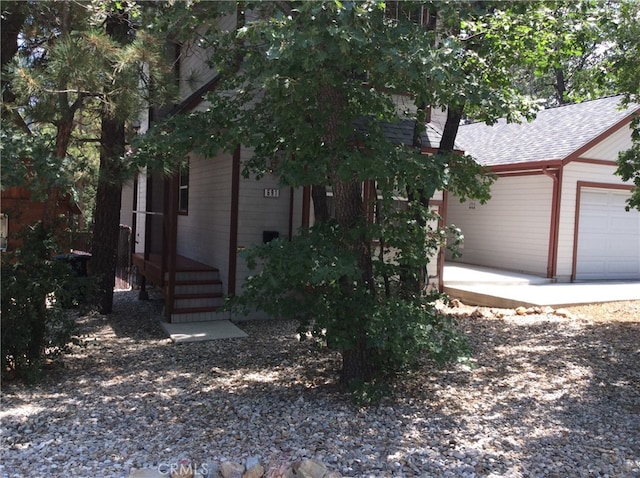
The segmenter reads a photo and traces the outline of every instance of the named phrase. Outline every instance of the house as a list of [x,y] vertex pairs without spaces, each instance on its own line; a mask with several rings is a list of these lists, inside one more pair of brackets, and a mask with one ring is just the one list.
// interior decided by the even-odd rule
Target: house
[[[217,311],[226,297],[241,293],[242,285],[251,273],[238,253],[251,244],[267,242],[277,237],[291,239],[299,228],[313,224],[313,208],[310,188],[282,188],[276,175],[268,175],[259,179],[241,177],[241,165],[253,152],[240,144],[233,153],[224,153],[212,158],[191,154],[188,169],[170,178],[143,172],[123,190],[121,224],[132,226],[134,240],[132,262],[141,278],[141,296],[145,297],[147,280],[160,288],[165,298],[165,314],[171,323],[203,321],[229,318],[230,314]],[[402,121],[385,126],[386,135],[396,144],[410,144],[413,137],[413,122]],[[429,126],[423,137],[423,150],[425,154],[433,153],[439,143],[440,134],[435,126]],[[443,254],[430,263],[428,274],[430,282],[441,288]],[[432,209],[443,215],[444,195],[440,190],[430,202]],[[199,106],[201,102],[190,95],[182,104]],[[365,183],[362,194],[373,194],[373,188]],[[262,314],[258,311],[250,318],[262,318]],[[193,95],[201,97],[203,89],[198,89]]]
[[[10,251],[20,247],[22,243],[20,234],[25,226],[34,224],[42,219],[44,207],[44,202],[34,199],[30,190],[23,187],[9,187],[1,191],[0,238],[0,251]],[[85,241],[80,240],[73,224],[79,222],[81,215],[78,205],[71,200],[70,196],[66,195],[58,201],[56,212],[57,216],[64,216],[71,231],[68,235],[64,237],[62,247],[67,250],[74,249],[84,249]]]
[[461,228],[464,237],[461,262],[535,274],[562,282],[592,280],[640,280],[640,211],[625,211],[625,201],[630,197],[632,185],[623,182],[615,174],[618,153],[631,147],[631,119],[640,112],[640,105],[620,106],[621,96],[614,96],[595,100],[543,110],[531,123],[508,124],[503,119],[493,126],[479,123],[460,126],[457,142],[481,164],[490,168],[499,177],[492,189],[492,198],[484,206],[475,201],[460,202],[449,198],[447,221]]
[[[228,318],[230,314],[218,312],[225,298],[241,293],[243,283],[251,273],[238,253],[252,244],[266,242],[277,237],[290,239],[299,228],[313,225],[313,208],[310,188],[285,188],[280,186],[278,177],[269,174],[259,179],[241,177],[241,165],[253,155],[251,149],[239,144],[235,151],[208,158],[194,153],[190,154],[188,167],[170,178],[148,171],[141,171],[137,178],[123,189],[121,223],[132,228],[133,241],[132,262],[139,277],[142,298],[146,295],[147,282],[151,282],[163,292],[165,299],[165,314],[172,323],[212,320]],[[196,43],[183,46],[177,57],[181,101],[169,114],[177,114],[206,108],[202,95],[218,86],[218,73],[206,64],[211,53]],[[406,121],[386,125],[386,134],[395,144],[413,144],[413,123]],[[430,125],[422,139],[424,154],[432,153],[438,148],[440,135],[436,126]],[[440,262],[434,261],[428,273],[432,281],[441,284],[441,268],[436,267]],[[444,193],[438,192],[431,202],[431,207],[443,213]],[[235,19],[232,15],[220,21],[219,28],[234,29]],[[140,133],[144,133],[153,119],[148,116],[141,119]],[[375,189],[365,183],[362,194],[374,194]],[[257,311],[253,318],[262,317]]]

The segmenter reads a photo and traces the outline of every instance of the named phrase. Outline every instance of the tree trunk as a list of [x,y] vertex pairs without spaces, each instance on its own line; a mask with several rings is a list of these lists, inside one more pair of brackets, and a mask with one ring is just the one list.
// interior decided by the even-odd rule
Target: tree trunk
[[323,223],[328,221],[330,217],[326,191],[326,186],[313,185],[311,191],[313,201],[314,213],[314,218],[317,223]]
[[124,153],[124,125],[119,121],[104,117],[102,121],[99,179],[96,196],[96,205],[94,222],[93,239],[92,275],[96,278],[97,291],[100,311],[104,314],[111,313],[113,305],[113,291],[115,284],[115,276],[117,261],[122,186],[121,179],[121,168],[120,159]]
[[342,368],[340,372],[340,382],[345,385],[361,382],[368,382],[375,378],[378,372],[374,364],[372,357],[372,350],[366,346],[366,336],[362,330],[360,335],[356,341],[353,347],[342,351]]
[[[372,261],[370,247],[363,233],[354,238],[349,236],[353,229],[361,227],[366,220],[365,210],[362,197],[361,185],[355,170],[350,178],[345,178],[337,174],[340,162],[337,146],[339,137],[338,126],[346,109],[346,99],[335,87],[325,86],[321,91],[319,100],[322,116],[326,119],[324,140],[327,147],[333,150],[334,157],[331,161],[330,174],[330,181],[333,188],[333,198],[335,209],[335,219],[343,235],[343,245],[356,254],[361,275],[361,280],[354,283],[345,277],[340,280],[341,289],[345,304],[351,303],[354,296],[366,288],[373,294],[374,290]],[[375,367],[371,349],[368,345],[365,325],[368,317],[362,316],[362,310],[350,310],[346,307],[336,312],[345,322],[353,339],[350,344],[341,351],[342,360],[341,383],[346,384],[356,381],[369,381],[375,376]]]
[[[100,312],[104,314],[111,314],[113,307],[113,291],[115,284],[120,217],[122,186],[122,168],[121,159],[124,155],[125,149],[125,130],[123,121],[112,114],[105,105],[102,114],[100,160],[99,177],[96,198],[93,235],[92,264],[92,273],[95,278],[96,291]],[[127,15],[122,9],[109,12],[106,22],[106,30],[108,35],[122,44],[128,43],[130,28]]]
[[556,93],[556,98],[558,101],[559,105],[563,105],[569,103],[566,99],[566,83],[564,75],[564,71],[560,68],[554,68],[555,78],[554,88]]
[[455,147],[455,141],[464,109],[464,103],[459,105],[450,105],[447,109],[447,118],[444,127],[443,132],[438,151],[439,153],[450,152],[454,151]]
[[[6,65],[11,62],[18,50],[18,37],[26,18],[25,6],[24,2],[3,2],[2,9],[0,34],[1,36],[1,65],[3,73]],[[1,77],[1,82],[3,103],[12,103],[15,99],[15,95],[12,93],[9,82],[4,72]]]

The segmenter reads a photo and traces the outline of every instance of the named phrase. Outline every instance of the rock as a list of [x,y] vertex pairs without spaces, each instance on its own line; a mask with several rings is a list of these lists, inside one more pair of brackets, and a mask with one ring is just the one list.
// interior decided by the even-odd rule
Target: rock
[[261,478],[265,475],[265,470],[263,466],[259,464],[256,465],[248,469],[243,473],[242,478]]
[[129,478],[166,478],[167,474],[161,472],[156,469],[138,469],[132,468],[130,471]]
[[171,478],[194,478],[194,467],[190,460],[186,459],[181,459],[171,470],[170,474]]
[[260,456],[255,455],[247,458],[245,464],[245,468],[248,470],[260,464]]
[[232,462],[228,461],[224,461],[220,466],[220,473],[223,478],[242,478],[245,470],[244,466],[237,463]]
[[569,319],[573,319],[575,317],[567,310],[562,308],[560,309],[555,310],[554,314],[557,316]]
[[325,465],[317,460],[311,459],[304,459],[304,460],[294,463],[289,470],[286,478],[333,478],[341,475],[337,475],[329,471]]
[[484,314],[477,308],[473,310],[469,316],[471,318],[477,319],[484,318]]
[[461,307],[462,304],[461,304],[460,300],[456,299],[452,299],[450,303],[452,307],[457,308]]
[[265,473],[265,469],[260,463],[260,456],[252,456],[247,459],[245,465],[246,470],[242,476],[242,478],[259,478],[263,477]]
[[554,309],[553,308],[549,306],[546,306],[542,308],[542,313],[547,314],[552,314],[554,313]]
[[527,310],[525,307],[521,306],[520,306],[515,309],[515,313],[518,315],[525,315],[527,314]]

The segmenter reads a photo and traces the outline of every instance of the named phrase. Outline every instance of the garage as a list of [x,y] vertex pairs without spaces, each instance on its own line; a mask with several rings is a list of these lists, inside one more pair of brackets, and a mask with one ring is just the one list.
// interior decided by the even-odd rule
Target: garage
[[580,189],[579,200],[578,226],[575,271],[575,280],[640,280],[640,212],[634,210],[627,212],[625,208],[626,201],[630,196],[629,190],[585,187]]

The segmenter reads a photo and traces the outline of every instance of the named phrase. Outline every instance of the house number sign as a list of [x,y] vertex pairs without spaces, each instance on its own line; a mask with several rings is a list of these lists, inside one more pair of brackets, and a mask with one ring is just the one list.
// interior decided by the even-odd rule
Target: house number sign
[[280,194],[280,190],[276,188],[265,188],[264,191],[264,197],[267,198],[279,198]]

